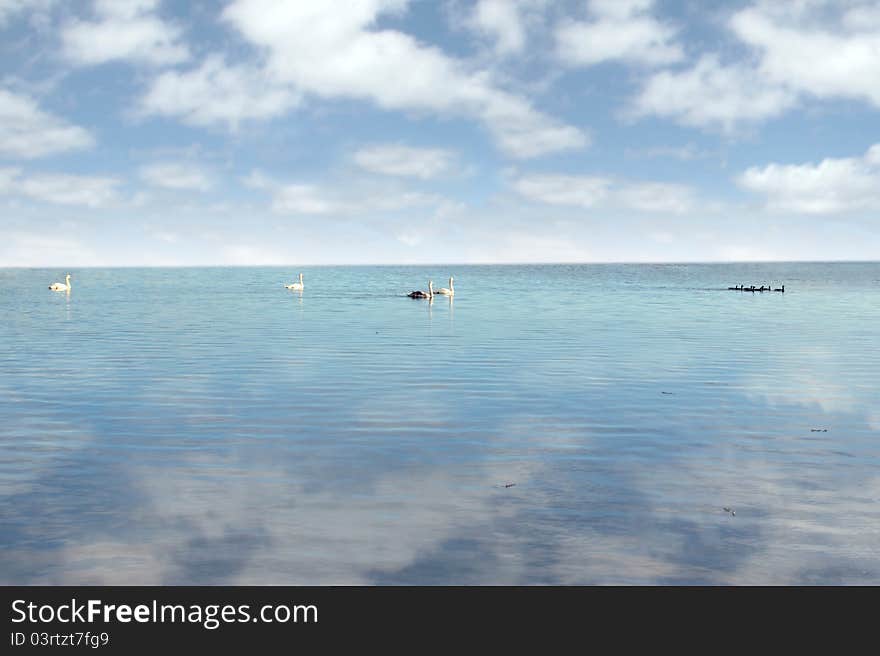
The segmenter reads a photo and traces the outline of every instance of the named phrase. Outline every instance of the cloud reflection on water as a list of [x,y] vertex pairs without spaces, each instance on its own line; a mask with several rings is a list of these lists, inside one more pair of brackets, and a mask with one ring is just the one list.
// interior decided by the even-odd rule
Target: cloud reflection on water
[[[0,385],[3,453],[0,576],[4,583],[184,584],[507,583],[880,583],[877,386],[871,386],[870,362],[857,368],[846,325],[830,322],[804,351],[750,342],[770,320],[798,325],[787,306],[741,306],[745,349],[716,347],[729,328],[728,307],[701,300],[720,315],[697,326],[681,312],[694,296],[668,292],[647,314],[624,321],[631,297],[602,298],[603,313],[542,298],[457,298],[455,321],[438,321],[452,304],[435,302],[429,318],[407,299],[347,297],[342,305],[313,294],[305,306],[286,304],[276,315],[262,308],[272,302],[254,293],[251,305],[227,318],[226,297],[186,297],[196,314],[158,306],[147,297],[131,309],[142,323],[91,325],[87,284],[74,305],[74,333],[60,335],[83,353],[62,356],[24,330]],[[831,426],[829,433],[809,433],[814,425]],[[152,341],[137,342],[147,329]]]

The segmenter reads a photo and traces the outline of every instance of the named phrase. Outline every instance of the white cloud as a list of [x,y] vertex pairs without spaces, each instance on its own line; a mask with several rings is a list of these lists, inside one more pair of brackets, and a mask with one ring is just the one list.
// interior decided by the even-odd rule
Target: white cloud
[[20,181],[19,192],[27,196],[39,200],[56,204],[79,205],[95,208],[104,206],[116,199],[116,193],[115,189],[119,184],[117,180],[110,178],[60,174],[48,174],[28,177]]
[[786,88],[771,84],[757,71],[746,65],[722,65],[716,55],[705,55],[691,68],[681,71],[664,71],[656,73],[648,80],[633,106],[635,116],[655,115],[674,119],[684,124],[699,127],[719,127],[729,132],[742,122],[755,122],[778,116],[796,103],[796,94]]
[[626,153],[630,156],[644,158],[672,158],[684,161],[703,159],[713,156],[711,151],[701,149],[692,143],[688,143],[682,146],[661,146],[631,149],[627,149]]
[[244,181],[245,185],[251,188],[269,192],[272,197],[272,210],[277,213],[290,214],[309,214],[316,215],[341,213],[349,209],[348,205],[332,197],[329,193],[312,184],[296,183],[284,184],[271,179],[258,171],[253,171]]
[[574,175],[541,174],[521,176],[513,181],[512,186],[517,193],[533,201],[554,205],[588,208],[599,207],[614,207],[646,212],[681,213],[689,211],[695,204],[693,190],[683,185],[651,182],[645,183],[619,181],[605,177]]
[[116,188],[120,182],[113,178],[87,176],[64,174],[46,174],[24,175],[17,169],[0,169],[0,193],[24,196],[39,201],[64,205],[75,205],[96,208],[105,206],[117,200]]
[[61,34],[64,54],[76,64],[92,65],[119,60],[125,60],[159,66],[181,63],[189,59],[189,50],[183,41],[181,28],[158,17],[156,13],[159,0],[95,0],[96,21],[83,21],[75,19],[63,27]]
[[491,39],[494,43],[494,49],[498,56],[523,52],[527,41],[527,26],[536,16],[538,11],[547,4],[546,0],[478,0],[466,20],[466,26],[475,32]]
[[568,19],[556,27],[557,54],[561,61],[572,66],[584,65],[588,66],[615,60],[649,66],[658,66],[679,61],[683,58],[683,51],[675,41],[677,30],[669,24],[658,20],[650,15],[654,4],[653,0],[592,0],[589,4],[590,20],[584,21]]
[[695,201],[692,190],[686,186],[667,183],[653,183],[629,183],[621,185],[616,192],[616,201],[624,207],[635,210],[647,212],[657,212],[678,214],[687,212],[694,207]]
[[220,56],[210,56],[197,68],[185,72],[167,71],[156,78],[147,93],[141,100],[140,109],[142,113],[182,118],[184,122],[196,125],[207,126],[217,123],[224,123],[235,130],[243,120],[266,119],[280,116],[299,103],[299,96],[288,86],[280,84],[263,70],[252,66],[242,65],[228,66]]
[[827,158],[816,164],[785,165],[775,164],[747,169],[738,179],[738,183],[747,190],[764,195],[769,209],[811,214],[832,213],[870,209],[880,210],[880,143],[870,148],[863,157],[849,158]]
[[438,48],[423,44],[407,34],[391,29],[370,29],[381,15],[402,11],[407,4],[402,0],[361,0],[347,4],[345,13],[330,3],[291,3],[280,7],[270,0],[235,0],[223,12],[224,19],[237,28],[248,40],[266,53],[268,71],[272,78],[289,85],[299,92],[327,98],[352,98],[372,101],[381,108],[396,110],[419,110],[442,114],[473,117],[483,122],[503,150],[516,157],[531,157],[551,152],[586,146],[588,137],[577,128],[562,123],[536,110],[527,99],[498,88],[486,72],[469,70],[464,62],[448,57]]
[[272,211],[282,214],[296,214],[338,216],[356,213],[360,215],[374,211],[391,212],[409,208],[432,206],[439,209],[445,208],[449,204],[442,196],[410,191],[395,185],[379,189],[373,184],[350,184],[343,189],[329,184],[321,185],[297,182],[293,183],[280,182],[269,177],[258,171],[254,171],[242,181],[248,187],[269,193],[272,199],[271,204]]
[[852,98],[865,100],[880,108],[880,24],[877,20],[877,3],[862,3],[841,13],[842,3],[814,2],[804,4],[799,12],[792,12],[785,4],[761,2],[732,16],[730,27],[739,39],[759,53],[758,70],[771,82],[822,98]]
[[271,211],[284,214],[336,214],[348,210],[347,205],[329,197],[325,192],[315,185],[298,183],[288,184],[280,183],[269,178],[260,172],[254,170],[244,181],[245,185],[251,188],[269,192],[272,197]]
[[880,108],[880,13],[875,2],[836,3],[829,0],[805,0],[798,3],[758,2],[733,14],[727,25],[731,34],[746,48],[746,54],[723,64],[718,54],[705,54],[692,66],[683,70],[666,70],[650,76],[633,106],[633,114],[640,116],[652,114],[673,119],[683,124],[701,127],[719,127],[729,132],[744,123],[755,123],[776,117],[810,99],[856,99]]
[[364,147],[356,151],[353,156],[354,162],[363,169],[376,173],[395,176],[412,177],[423,179],[435,178],[449,171],[454,159],[452,153],[443,149],[421,148],[410,147],[397,144],[388,144]]
[[280,187],[275,191],[272,208],[275,212],[298,214],[328,214],[341,212],[348,208],[344,204],[329,198],[316,186],[305,184],[288,184]]
[[576,206],[586,208],[592,207],[606,198],[612,183],[610,179],[600,177],[555,175],[532,175],[520,177],[513,182],[513,187],[517,193],[531,200],[549,204],[558,205]]
[[213,181],[210,175],[199,167],[188,164],[169,162],[158,162],[141,167],[140,175],[143,180],[154,186],[170,189],[185,190],[208,191],[213,185]]
[[90,133],[80,127],[71,124],[40,109],[34,100],[27,96],[0,89],[0,155],[29,159],[92,146],[94,141]]

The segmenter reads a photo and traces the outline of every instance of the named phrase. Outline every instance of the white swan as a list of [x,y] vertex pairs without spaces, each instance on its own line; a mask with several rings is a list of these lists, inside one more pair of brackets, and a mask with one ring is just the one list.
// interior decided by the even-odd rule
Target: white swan
[[301,272],[299,275],[299,282],[285,285],[285,288],[292,291],[304,291],[303,279],[303,275]]
[[70,278],[71,278],[70,274],[66,274],[66,283],[61,283],[57,282],[50,285],[49,289],[53,291],[68,292],[71,290]]
[[410,292],[407,296],[414,299],[433,299],[434,292],[433,288],[433,284],[431,280],[428,281],[428,293],[420,290]]
[[449,288],[440,288],[433,293],[440,295],[450,296],[454,296],[454,284],[453,286],[454,277],[450,275],[449,282]]

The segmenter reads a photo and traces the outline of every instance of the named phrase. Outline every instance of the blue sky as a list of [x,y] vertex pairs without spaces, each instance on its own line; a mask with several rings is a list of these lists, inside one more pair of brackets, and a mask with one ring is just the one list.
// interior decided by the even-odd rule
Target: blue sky
[[0,266],[784,260],[878,259],[880,245],[880,3],[876,0],[719,2],[644,0],[445,0],[352,0],[346,3],[264,0],[174,2],[154,0],[0,0]]

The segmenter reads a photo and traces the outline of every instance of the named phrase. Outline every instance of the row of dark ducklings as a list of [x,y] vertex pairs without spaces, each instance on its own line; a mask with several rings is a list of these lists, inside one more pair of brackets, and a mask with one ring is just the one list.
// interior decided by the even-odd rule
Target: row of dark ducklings
[[759,287],[752,285],[749,287],[742,285],[738,285],[740,286],[728,287],[728,290],[746,291],[753,292],[765,292],[763,291],[772,292],[785,292],[785,286],[783,285],[779,288],[772,288],[768,285],[762,285]]

